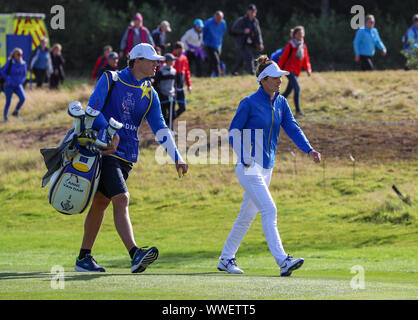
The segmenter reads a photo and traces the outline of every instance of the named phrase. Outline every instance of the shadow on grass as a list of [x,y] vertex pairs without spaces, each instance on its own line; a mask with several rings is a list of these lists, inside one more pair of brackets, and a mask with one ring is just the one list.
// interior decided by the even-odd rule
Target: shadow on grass
[[15,280],[20,279],[18,280],[25,279],[34,279],[51,278],[52,274],[48,272],[23,272],[19,273],[15,272],[11,272],[7,273],[0,273],[0,280]]

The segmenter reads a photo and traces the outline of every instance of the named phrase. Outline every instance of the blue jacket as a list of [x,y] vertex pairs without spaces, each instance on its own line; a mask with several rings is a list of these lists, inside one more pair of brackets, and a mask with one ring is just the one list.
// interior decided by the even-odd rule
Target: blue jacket
[[[107,125],[111,116],[117,121],[123,123],[123,128],[118,131],[120,137],[120,141],[117,150],[112,156],[116,157],[129,162],[136,163],[139,153],[139,143],[138,130],[142,121],[145,117],[155,135],[161,129],[168,130],[162,114],[158,95],[152,86],[148,78],[140,80],[135,79],[128,67],[118,72],[118,81],[116,81],[108,101],[104,107],[103,105],[112,82],[111,78],[107,72],[100,77],[92,94],[89,100],[88,105],[94,109],[101,111],[101,113],[96,119],[93,124],[94,129],[99,130]],[[178,151],[176,147],[170,155],[173,160],[179,159]],[[168,137],[164,136],[159,141],[162,145]]]
[[241,101],[229,129],[229,141],[238,157],[238,163],[247,164],[255,162],[266,169],[273,169],[279,136],[281,126],[295,144],[305,153],[309,153],[312,148],[300,127],[294,118],[286,99],[277,93],[272,101],[270,97],[260,85],[258,91],[248,96]]
[[36,68],[39,69],[46,70],[48,75],[53,71],[52,68],[52,63],[51,59],[50,52],[46,47],[44,51],[43,51],[41,47],[39,45],[36,49],[34,57],[33,57],[31,62],[30,69]]
[[418,48],[418,28],[415,24],[409,28],[407,32],[407,40],[406,38],[407,44],[407,49],[410,50],[413,48]]
[[214,18],[213,17],[208,19],[204,22],[203,35],[203,41],[205,46],[208,47],[214,48],[218,50],[222,49],[222,45],[223,37],[226,31],[227,27],[225,20],[223,20],[218,24],[216,23]]
[[380,38],[377,28],[369,28],[365,26],[357,30],[353,43],[354,47],[355,55],[358,56],[362,55],[365,56],[374,56],[375,52],[376,45],[380,50],[386,50],[385,46]]
[[[5,85],[11,86],[13,87],[17,87],[22,84],[23,84],[26,78],[27,72],[26,66],[26,62],[22,60],[22,62],[17,62],[13,59],[9,60],[7,60],[6,64],[4,66],[1,70],[1,75],[5,80]],[[9,74],[7,74],[7,70],[9,67],[10,62],[11,63],[12,63]]]

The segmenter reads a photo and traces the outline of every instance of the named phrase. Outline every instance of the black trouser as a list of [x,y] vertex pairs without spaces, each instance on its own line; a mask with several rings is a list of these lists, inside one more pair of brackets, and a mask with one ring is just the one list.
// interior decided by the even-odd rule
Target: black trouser
[[281,95],[286,98],[294,89],[294,98],[295,108],[297,113],[301,112],[300,105],[300,87],[297,79],[297,76],[293,73],[291,71],[287,77],[289,81],[286,89],[284,93]]
[[184,88],[176,88],[176,97],[177,103],[179,107],[174,113],[174,117],[173,120],[177,118],[185,111],[186,111],[186,98]]
[[254,70],[254,57],[253,52],[250,46],[246,45],[243,46],[243,47],[236,49],[240,52],[238,54],[236,63],[232,71],[232,73],[234,73],[238,71],[242,65],[243,61],[244,62],[247,68],[248,73],[252,75],[254,75],[255,71]]
[[58,89],[59,85],[60,77],[59,75],[52,74],[54,75],[51,75],[50,80],[50,88],[53,89]]
[[195,73],[196,77],[201,77],[202,75],[202,65],[203,61],[200,56],[201,55],[196,56],[194,52],[190,51],[187,51],[187,57],[189,61],[190,65],[191,68],[193,63],[195,66]]
[[374,69],[374,66],[372,61],[372,57],[370,56],[366,56],[360,55],[361,69],[364,71],[369,71]]
[[[160,93],[159,92],[159,96],[161,107],[162,113],[167,126],[169,126],[170,124],[170,98]],[[173,99],[173,111],[171,127],[170,128],[172,131],[173,123],[175,118],[174,107],[174,96]]]
[[41,87],[44,82],[45,82],[46,78],[46,73],[47,73],[45,69],[43,69],[33,68],[33,72],[35,76],[36,85],[37,87]]
[[209,67],[208,71],[210,77],[214,71],[216,76],[219,76],[221,71],[220,62],[220,54],[221,54],[220,50],[210,47],[206,47],[206,50],[209,61]]

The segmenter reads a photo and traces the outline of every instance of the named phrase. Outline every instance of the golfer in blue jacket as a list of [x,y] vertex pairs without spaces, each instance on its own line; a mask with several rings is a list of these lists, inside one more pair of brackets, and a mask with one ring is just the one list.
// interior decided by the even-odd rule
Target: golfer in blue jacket
[[279,92],[282,76],[289,73],[281,70],[275,62],[269,60],[267,56],[262,56],[257,59],[257,68],[256,75],[260,86],[258,90],[241,101],[229,129],[229,135],[230,143],[238,157],[236,168],[237,177],[245,192],[239,214],[222,250],[218,266],[219,270],[237,274],[243,272],[236,264],[235,255],[257,212],[261,213],[263,231],[269,248],[279,267],[281,276],[290,276],[292,272],[302,266],[304,259],[300,258],[295,259],[287,254],[284,249],[277,228],[277,209],[269,189],[279,136],[280,126],[284,129],[287,134],[300,149],[311,157],[317,164],[321,159],[320,153],[313,149],[293,116],[287,101]]
[[[161,110],[160,103],[157,93],[151,86],[150,77],[154,76],[158,63],[163,57],[158,55],[152,46],[143,42],[135,46],[129,53],[129,64],[127,68],[117,72],[115,79],[107,71],[100,77],[87,105],[101,112],[92,125],[97,131],[106,126],[111,117],[123,124],[123,128],[118,131],[112,142],[103,153],[102,166],[102,171],[97,191],[94,197],[84,225],[84,235],[79,255],[76,260],[75,270],[83,272],[104,272],[105,268],[101,267],[92,256],[91,251],[101,226],[107,206],[112,202],[115,227],[131,258],[131,273],[142,273],[158,256],[158,248],[138,247],[135,241],[133,229],[129,214],[129,194],[126,182],[130,172],[139,155],[139,145],[138,130],[142,121],[146,119],[152,130],[175,163],[177,171],[187,172],[189,166],[182,160],[170,131],[166,125]],[[106,103],[106,98],[111,88],[112,90]]]

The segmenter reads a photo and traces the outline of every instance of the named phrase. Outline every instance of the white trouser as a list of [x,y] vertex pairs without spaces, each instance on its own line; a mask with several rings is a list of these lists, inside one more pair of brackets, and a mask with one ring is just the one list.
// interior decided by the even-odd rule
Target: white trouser
[[270,251],[279,265],[285,260],[287,256],[283,248],[279,233],[277,227],[277,209],[270,192],[268,188],[270,184],[273,169],[265,169],[256,164],[248,168],[241,164],[237,164],[236,169],[236,173],[239,181],[245,191],[239,215],[234,224],[223,248],[221,258],[229,259],[234,258],[243,239],[257,213],[260,211],[263,231]]

